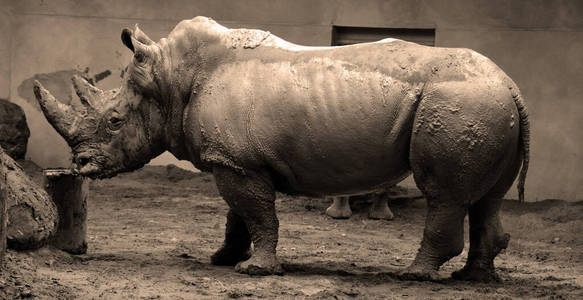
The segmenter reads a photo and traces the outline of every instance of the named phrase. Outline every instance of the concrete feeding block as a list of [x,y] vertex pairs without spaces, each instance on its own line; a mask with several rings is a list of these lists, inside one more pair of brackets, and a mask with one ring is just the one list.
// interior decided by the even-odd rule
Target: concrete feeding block
[[56,247],[67,252],[74,254],[85,254],[87,249],[86,236],[86,228],[87,210],[86,203],[87,199],[88,183],[82,176],[77,176],[72,173],[70,169],[49,169],[44,170],[45,182],[45,189],[52,198],[57,208],[60,221],[56,233],[51,242]]

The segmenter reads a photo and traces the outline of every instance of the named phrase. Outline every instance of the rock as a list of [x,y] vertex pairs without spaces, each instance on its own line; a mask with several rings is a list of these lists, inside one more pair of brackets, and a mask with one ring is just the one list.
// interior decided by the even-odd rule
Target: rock
[[7,242],[8,248],[16,249],[20,250],[37,248],[43,246],[56,231],[58,220],[57,208],[44,189],[33,181],[23,170],[21,166],[17,163],[0,148],[0,167],[4,168],[7,175],[7,199],[6,204],[8,213],[7,230]]
[[44,187],[44,178],[43,169],[31,160],[17,160],[18,164],[34,183],[40,187]]
[[4,99],[0,99],[0,145],[6,153],[14,159],[23,159],[25,156],[27,148],[28,139],[30,135],[30,131],[27,124],[25,115],[21,107]]
[[0,269],[2,268],[5,254],[6,250],[6,224],[7,220],[6,209],[6,195],[5,191],[6,187],[6,180],[5,169],[2,167],[0,167]]

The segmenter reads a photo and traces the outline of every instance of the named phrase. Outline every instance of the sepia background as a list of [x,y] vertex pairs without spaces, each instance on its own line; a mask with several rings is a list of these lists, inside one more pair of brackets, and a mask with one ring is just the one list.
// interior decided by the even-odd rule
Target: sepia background
[[[343,220],[333,219],[326,212],[331,199],[278,195],[275,202],[279,221],[277,256],[286,272],[284,276],[249,276],[235,272],[232,266],[214,266],[209,258],[223,243],[228,206],[221,198],[212,174],[186,171],[172,164],[194,171],[193,166],[166,153],[142,169],[105,180],[87,180],[86,213],[76,214],[81,219],[86,217],[86,254],[74,255],[64,251],[62,246],[33,243],[44,238],[57,217],[50,217],[50,201],[36,193],[47,182],[41,169],[32,162],[19,160],[24,172],[14,164],[8,166],[8,220],[8,250],[0,263],[0,299],[344,299],[583,299],[583,178],[581,153],[583,138],[583,0],[179,0],[0,0],[0,97],[23,107],[31,132],[26,157],[44,168],[70,165],[70,149],[46,121],[33,97],[32,82],[38,80],[62,101],[80,105],[69,80],[74,73],[84,76],[104,90],[118,86],[122,71],[132,54],[119,40],[122,29],[137,24],[155,41],[166,36],[179,21],[201,15],[211,17],[227,27],[261,28],[294,43],[309,45],[337,45],[394,37],[439,47],[464,47],[474,49],[492,59],[516,81],[529,107],[531,126],[531,160],[526,186],[526,203],[518,203],[515,186],[511,189],[500,207],[500,220],[512,240],[494,261],[498,280],[487,283],[470,283],[449,278],[452,271],[462,269],[469,255],[469,217],[464,222],[464,251],[440,267],[437,281],[412,282],[398,276],[415,258],[425,229],[427,205],[410,178],[386,194],[394,219],[370,220],[368,212],[375,197],[352,197],[351,201],[352,217]],[[12,136],[1,131],[20,128],[9,121],[16,111],[2,108],[12,106],[0,99],[0,139]],[[26,247],[16,248],[13,241],[25,241]],[[72,194],[68,185],[61,188]]]
[[[154,40],[165,37],[179,21],[200,15],[207,16],[228,27],[261,28],[294,43],[306,45],[330,45],[333,41],[334,28],[351,27],[398,29],[434,29],[434,45],[440,47],[462,47],[474,49],[492,59],[518,84],[526,100],[531,118],[531,160],[526,189],[527,201],[550,199],[578,200],[583,198],[583,160],[581,156],[583,139],[583,0],[548,1],[492,0],[488,1],[468,0],[296,0],[292,1],[276,0],[213,1],[193,0],[146,1],[128,0],[79,1],[67,0],[0,0],[0,97],[20,105],[25,111],[31,132],[26,157],[43,167],[68,166],[71,153],[64,141],[50,126],[40,112],[32,93],[32,79],[38,79],[60,99],[74,99],[69,78],[77,71],[94,78],[100,88],[109,89],[119,84],[121,71],[130,59],[131,53],[120,41],[121,29],[137,24]],[[193,169],[189,162],[177,162],[169,153],[153,160],[153,164],[174,164]],[[512,188],[507,197],[516,199],[516,189]],[[409,178],[406,184],[413,185]]]

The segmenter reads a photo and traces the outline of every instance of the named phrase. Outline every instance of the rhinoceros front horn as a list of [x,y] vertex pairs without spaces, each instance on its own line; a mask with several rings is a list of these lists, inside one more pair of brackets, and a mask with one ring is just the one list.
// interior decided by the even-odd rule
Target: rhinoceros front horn
[[72,78],[73,85],[76,93],[80,99],[81,103],[85,105],[86,107],[97,108],[98,102],[100,98],[103,94],[103,91],[96,87],[92,85],[85,79],[78,75],[74,75]]
[[80,125],[82,120],[77,111],[74,110],[71,106],[61,103],[54,98],[49,91],[44,88],[36,79],[34,82],[34,93],[37,100],[38,101],[45,116],[49,122],[63,138],[67,141],[69,145],[74,145],[78,126]]

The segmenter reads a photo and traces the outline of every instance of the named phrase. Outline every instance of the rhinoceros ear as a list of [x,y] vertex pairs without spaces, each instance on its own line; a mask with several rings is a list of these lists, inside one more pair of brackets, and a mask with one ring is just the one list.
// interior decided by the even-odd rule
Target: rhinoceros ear
[[150,56],[154,42],[147,37],[136,25],[136,31],[133,31],[127,28],[123,30],[121,35],[122,41],[135,55],[134,55],[138,60],[140,62],[146,57]]
[[149,38],[145,33],[140,30],[136,23],[134,31],[128,28],[124,28],[122,31],[121,38],[123,43],[127,47],[134,53],[137,47],[136,42],[144,46],[148,46],[154,44],[154,41]]
[[154,43],[154,41],[149,38],[144,32],[142,32],[138,26],[136,23],[134,33],[134,38],[146,45],[150,45]]
[[134,45],[133,47],[132,41],[132,37],[133,33],[131,29],[127,28],[124,28],[122,31],[121,37],[123,44],[127,47],[133,52],[135,52]]

